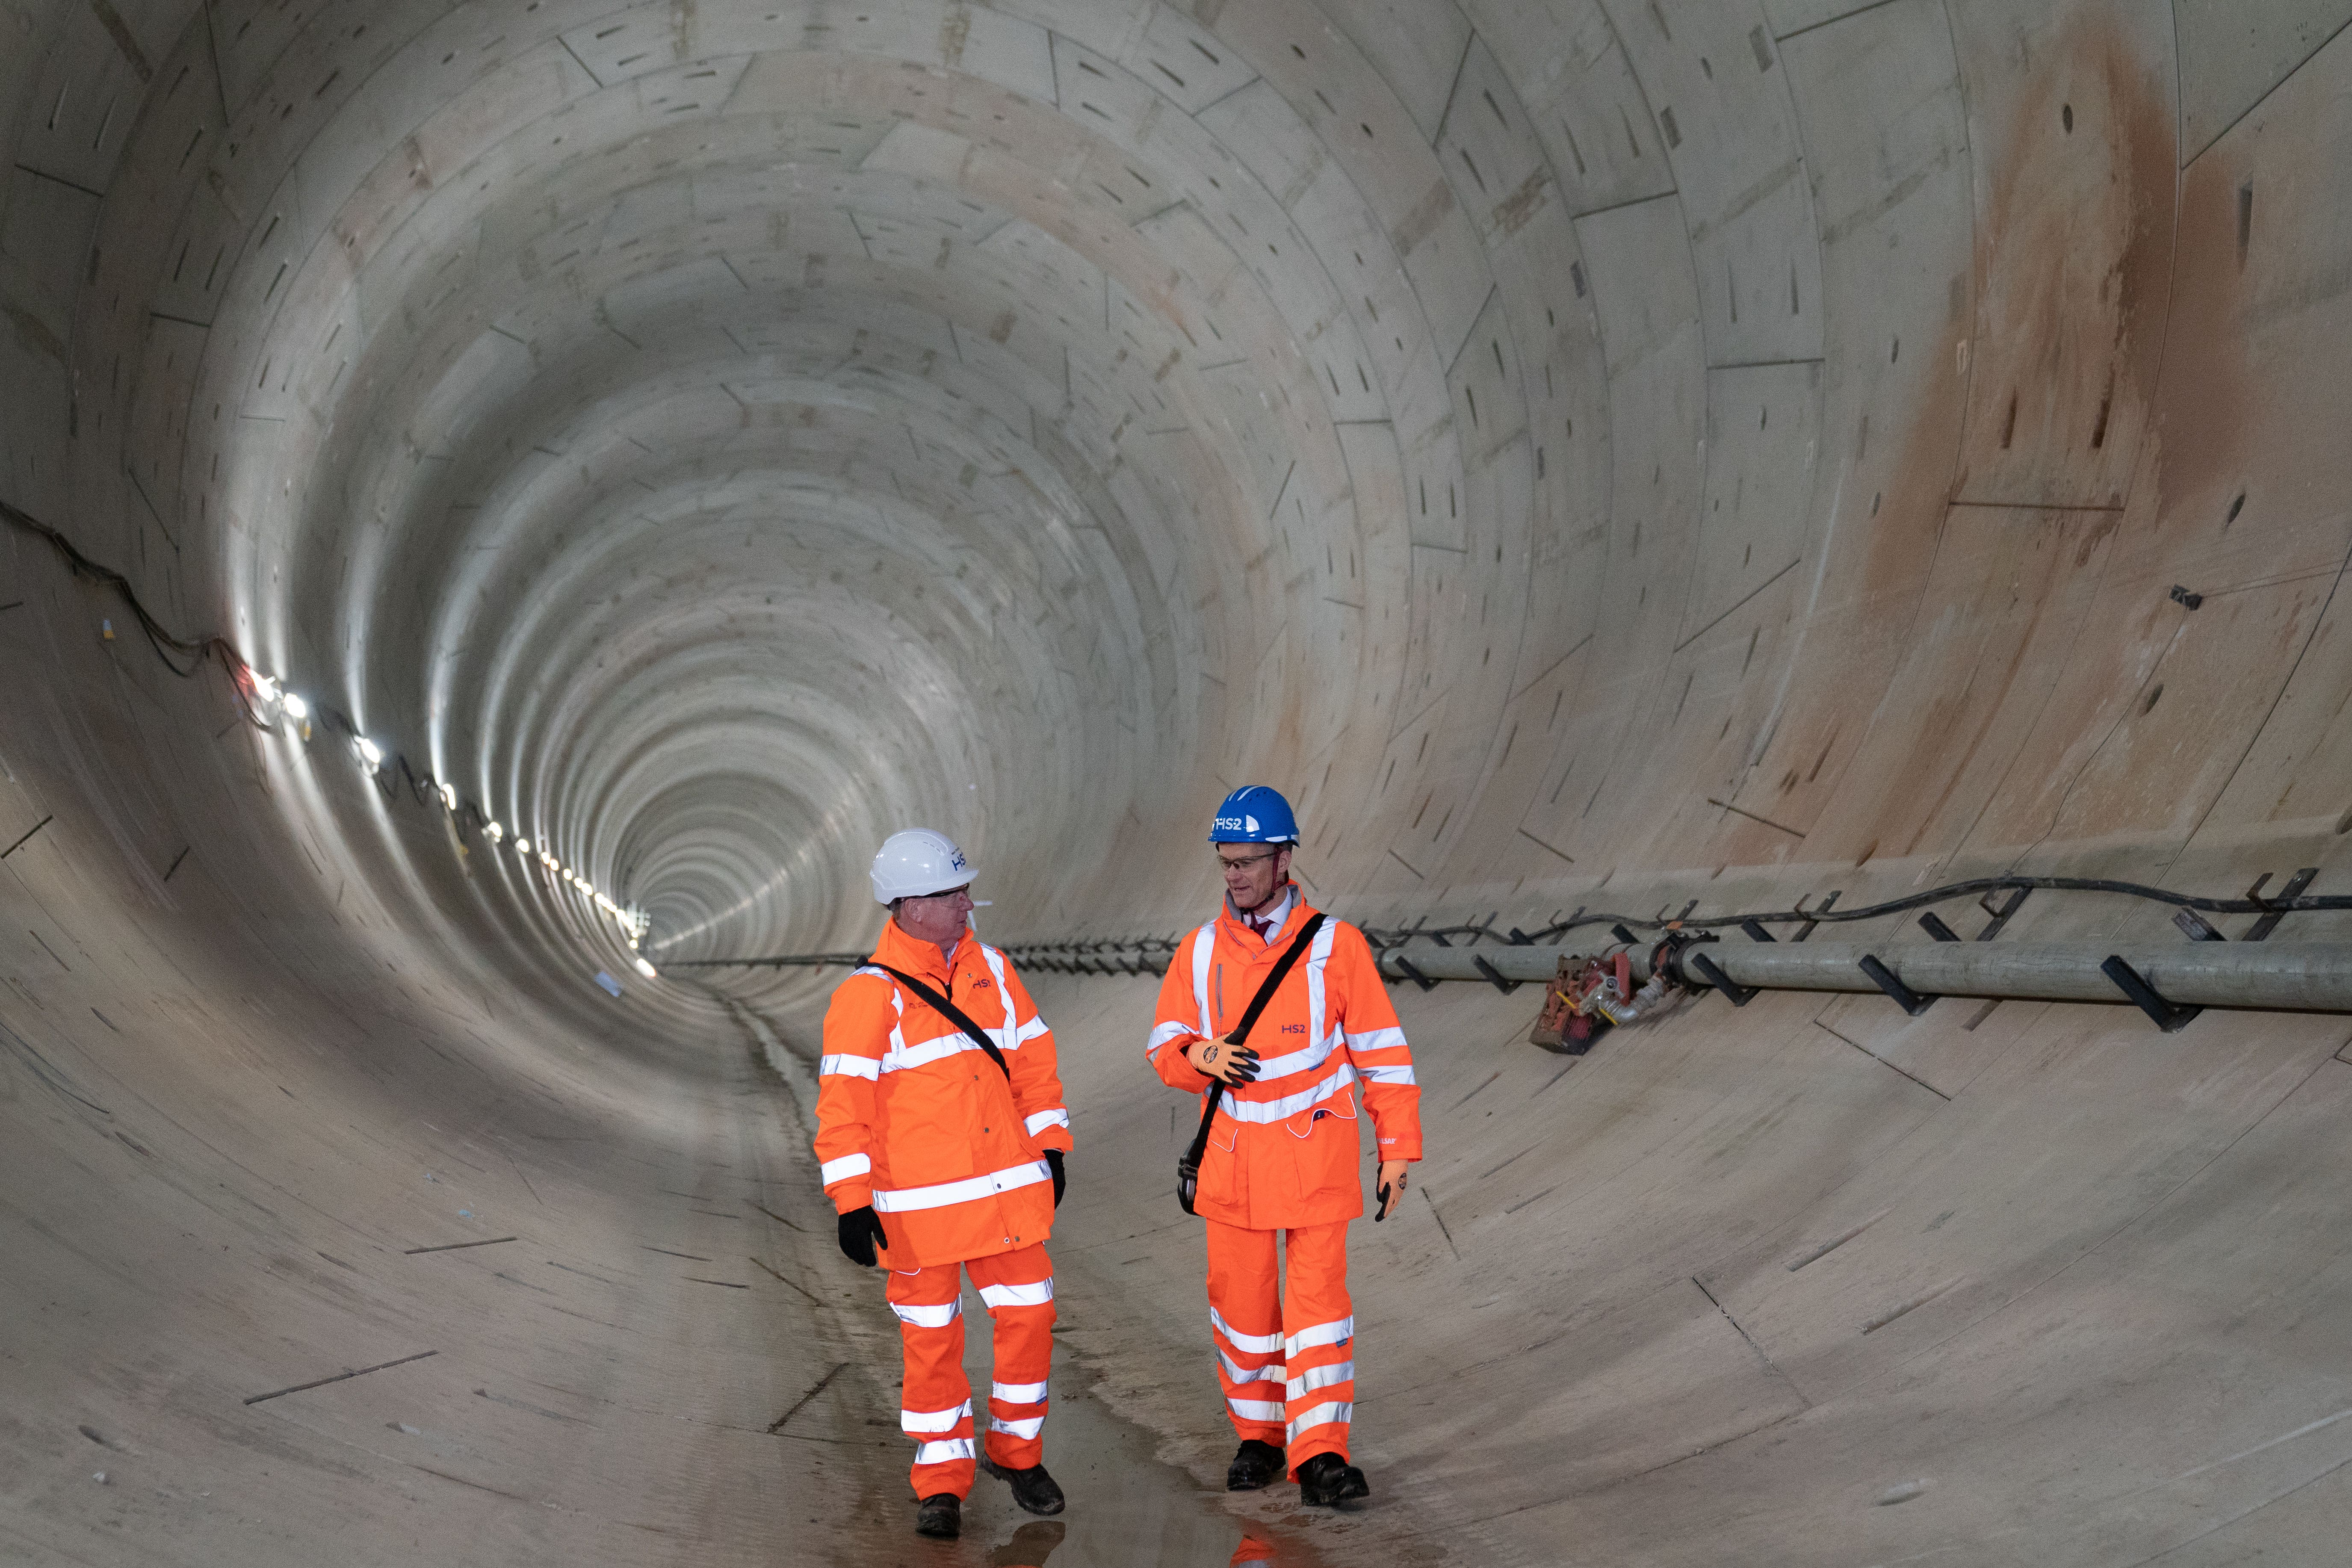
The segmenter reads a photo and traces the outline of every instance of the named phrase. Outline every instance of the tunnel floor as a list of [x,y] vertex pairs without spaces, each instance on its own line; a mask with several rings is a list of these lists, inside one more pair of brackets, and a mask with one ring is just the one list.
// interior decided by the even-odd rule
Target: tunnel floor
[[[1349,1234],[1362,1367],[1354,1441],[1374,1497],[1337,1515],[1216,1489],[1231,1445],[1207,1357],[1199,1235],[1169,1190],[1188,1120],[1136,1058],[1156,993],[1150,978],[1040,979],[1079,1142],[1053,1246],[1061,1315],[1046,1457],[1072,1499],[1055,1531],[983,1477],[961,1542],[916,1539],[897,1410],[898,1332],[876,1279],[839,1258],[793,1088],[813,1060],[815,998],[751,1016],[703,1001],[672,1070],[636,1074],[622,1100],[545,1076],[471,1077],[466,1029],[404,1026],[263,988],[224,1018],[55,968],[1,1029],[0,1092],[22,1134],[0,1144],[10,1318],[0,1388],[0,1560],[42,1563],[1231,1563],[1245,1532],[1286,1566],[1969,1563],[2190,1566],[2330,1561],[2352,1462],[2341,1186],[2352,1068],[2336,1019],[2207,1016],[2176,1037],[2116,1029],[2125,1009],[2031,1003],[1907,1017],[1869,998],[1704,999],[1569,1061],[1527,1045],[1528,1000],[1469,986],[1396,993],[1428,1095],[1429,1152],[1404,1211]],[[557,1050],[610,1066],[653,1015],[596,991],[599,1011]],[[483,1024],[510,1062],[546,1020],[504,1011]],[[970,1365],[985,1376],[985,1315],[971,1313]],[[51,926],[63,963],[89,952]]]
[[[407,1183],[409,1246],[348,1238],[302,1250],[282,1236],[250,1264],[263,1278],[225,1279],[181,1301],[164,1337],[126,1360],[75,1432],[37,1429],[0,1413],[16,1476],[0,1492],[0,1562],[144,1563],[777,1563],[1221,1567],[1235,1562],[1324,1568],[1331,1521],[1300,1521],[1295,1497],[1234,1500],[1158,1455],[1164,1440],[1092,1397],[1086,1361],[1059,1346],[1045,1458],[1071,1500],[1059,1519],[1030,1519],[985,1472],[966,1504],[964,1536],[951,1543],[917,1539],[905,1473],[912,1445],[897,1431],[898,1336],[877,1276],[841,1259],[791,1092],[739,1037],[709,1042],[721,1066],[683,1107],[693,1138],[658,1152],[541,1107],[463,1129],[417,1122],[439,1155],[386,1179]],[[52,1310],[73,1299],[95,1260],[62,1228],[34,1222],[38,1241],[9,1260],[18,1284],[48,1272]],[[42,1365],[19,1340],[6,1360],[12,1405],[27,1412],[82,1368]],[[42,1057],[49,1089],[88,1112],[131,1086]],[[266,1388],[216,1365],[205,1344],[233,1342],[281,1380]],[[972,1294],[967,1365],[985,1391],[989,1320]],[[364,1302],[394,1279],[405,1306],[371,1323]],[[1066,1290],[1068,1321],[1086,1331],[1088,1288]],[[171,1244],[158,1240],[152,1261],[169,1278]]]

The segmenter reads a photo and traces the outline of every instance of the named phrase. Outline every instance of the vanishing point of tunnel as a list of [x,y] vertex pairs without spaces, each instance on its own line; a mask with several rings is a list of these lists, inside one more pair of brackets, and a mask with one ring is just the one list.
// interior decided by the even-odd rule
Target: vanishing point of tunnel
[[[2352,1521],[2352,1002],[2197,1001],[2167,964],[2340,968],[2352,922],[2352,0],[0,0],[0,1563],[33,1564],[1688,1565],[2337,1563]],[[866,952],[882,927],[866,869],[885,835],[924,826],[981,867],[976,931],[1013,955],[1056,1039],[1071,1126],[1047,1456],[1071,1502],[1047,1527],[983,1477],[954,1543],[913,1535],[882,1281],[840,1257],[811,1145],[821,1017],[845,968],[711,962]],[[1301,887],[1376,939],[1418,1072],[1425,1153],[1400,1212],[1350,1232],[1360,1505],[1303,1510],[1295,1489],[1229,1495],[1196,1222],[1172,1195],[1192,1111],[1142,1061],[1168,942],[1217,911],[1209,814],[1250,783],[1297,806]],[[1554,954],[1708,936],[1721,978],[1570,1055],[1529,1040]],[[2045,973],[2071,953],[2118,964],[2074,989],[1927,984],[1928,963]],[[1766,962],[1843,974],[1828,988],[1755,979]]]

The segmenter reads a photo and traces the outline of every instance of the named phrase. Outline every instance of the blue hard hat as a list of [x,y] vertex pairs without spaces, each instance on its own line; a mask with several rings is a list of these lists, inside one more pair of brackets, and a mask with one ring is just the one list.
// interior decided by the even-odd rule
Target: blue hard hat
[[1290,806],[1281,793],[1266,785],[1248,785],[1232,792],[1219,807],[1209,837],[1212,843],[1295,843],[1300,838]]

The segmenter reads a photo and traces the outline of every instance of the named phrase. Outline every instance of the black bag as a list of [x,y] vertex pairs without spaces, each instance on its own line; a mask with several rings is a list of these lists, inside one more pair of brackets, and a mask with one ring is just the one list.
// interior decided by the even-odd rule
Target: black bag
[[[1254,996],[1237,1027],[1223,1039],[1230,1046],[1241,1046],[1274,994],[1301,954],[1313,941],[1326,918],[1319,910],[1307,921],[1289,948],[1284,952]],[[1210,1089],[1198,1131],[1187,1154],[1179,1162],[1179,1201],[1186,1215],[1194,1215],[1200,1167],[1206,1152],[1213,1122],[1226,1085],[1216,1079]]]
[[877,963],[872,965],[889,974],[945,1017],[959,1026],[982,1048],[1010,1080],[1009,1068],[1002,1052],[981,1027],[947,997],[914,977],[889,966]]

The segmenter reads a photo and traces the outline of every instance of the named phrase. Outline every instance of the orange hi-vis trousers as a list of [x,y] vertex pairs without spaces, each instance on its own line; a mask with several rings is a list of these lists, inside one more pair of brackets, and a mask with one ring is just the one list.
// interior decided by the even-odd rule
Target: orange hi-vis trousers
[[1282,1231],[1286,1256],[1287,1289],[1277,1276],[1276,1231],[1239,1228],[1207,1219],[1207,1290],[1220,1379],[1232,1425],[1242,1438],[1261,1440],[1286,1448],[1288,1473],[1294,1479],[1302,1461],[1327,1451],[1347,1459],[1354,1387],[1352,1308],[1347,1286],[1346,1221]]
[[961,1311],[961,1273],[968,1272],[994,1323],[994,1361],[985,1453],[1000,1468],[1024,1469],[1040,1464],[1055,1314],[1050,1259],[1041,1244],[992,1256],[889,1274],[886,1296],[901,1326],[904,1358],[901,1426],[919,1443],[909,1479],[918,1499],[946,1493],[964,1498],[974,1485],[975,1454],[971,1391],[962,1365],[965,1340]]

